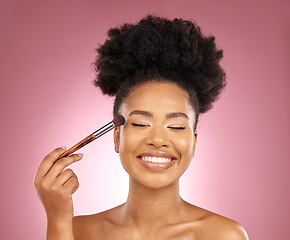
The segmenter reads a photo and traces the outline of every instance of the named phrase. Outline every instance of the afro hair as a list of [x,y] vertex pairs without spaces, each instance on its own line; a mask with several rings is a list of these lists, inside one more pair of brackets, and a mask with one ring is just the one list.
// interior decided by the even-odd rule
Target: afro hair
[[183,87],[190,94],[194,91],[198,104],[198,113],[203,113],[210,109],[218,97],[221,91],[226,84],[225,74],[219,63],[223,56],[223,51],[217,48],[215,42],[215,37],[211,36],[207,37],[202,34],[200,28],[193,22],[175,18],[174,20],[148,15],[135,25],[131,24],[125,24],[119,27],[111,28],[108,32],[108,39],[97,50],[98,55],[94,63],[96,74],[95,85],[99,87],[103,93],[112,96],[117,95],[123,85],[129,88],[141,83],[158,78],[167,80],[175,83]]

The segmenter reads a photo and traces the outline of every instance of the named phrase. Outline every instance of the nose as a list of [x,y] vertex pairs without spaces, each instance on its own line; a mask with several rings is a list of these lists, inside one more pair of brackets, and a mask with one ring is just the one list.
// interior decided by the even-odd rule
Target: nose
[[169,146],[170,142],[170,140],[166,131],[163,126],[154,126],[156,127],[151,127],[150,131],[146,139],[146,144],[149,145],[154,146],[157,148],[165,147]]

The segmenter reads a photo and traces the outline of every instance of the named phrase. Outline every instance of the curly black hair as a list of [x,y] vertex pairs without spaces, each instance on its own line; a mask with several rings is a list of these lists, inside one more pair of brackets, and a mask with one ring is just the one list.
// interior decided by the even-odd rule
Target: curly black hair
[[167,81],[175,83],[182,88],[188,93],[192,103],[196,112],[196,123],[198,118],[199,113],[203,113],[209,110],[226,84],[225,74],[219,63],[223,56],[223,50],[217,49],[214,36],[205,37],[201,32],[200,27],[193,22],[175,18],[174,20],[148,15],[135,25],[131,24],[125,24],[119,27],[111,28],[108,32],[108,39],[97,50],[98,55],[94,63],[94,67],[97,74],[94,82],[96,86],[100,87],[103,93],[112,96],[116,96],[114,107],[114,115],[116,115],[123,100],[134,86],[150,81]]

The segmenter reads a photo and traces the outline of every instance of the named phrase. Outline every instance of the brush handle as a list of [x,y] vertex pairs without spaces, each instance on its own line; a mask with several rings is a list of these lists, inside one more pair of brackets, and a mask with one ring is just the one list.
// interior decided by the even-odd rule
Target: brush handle
[[58,159],[69,156],[72,153],[76,151],[94,140],[98,138],[109,131],[113,129],[115,126],[113,122],[114,121],[110,122],[99,129],[82,140],[78,143],[76,144],[61,155],[60,155]]
[[69,156],[69,155],[86,145],[96,139],[96,136],[93,134],[91,134],[85,138],[78,143],[76,144],[66,151],[61,155],[60,155],[58,159]]

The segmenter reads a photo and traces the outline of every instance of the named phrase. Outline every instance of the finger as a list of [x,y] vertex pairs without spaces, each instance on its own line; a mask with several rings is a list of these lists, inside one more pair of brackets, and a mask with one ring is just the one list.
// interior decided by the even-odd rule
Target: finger
[[72,171],[74,170],[67,168],[69,169],[67,169],[60,174],[56,179],[56,184],[60,186],[65,184],[69,179],[73,177],[77,178],[76,174]]
[[46,178],[50,179],[54,179],[58,177],[63,171],[64,169],[73,163],[78,161],[82,159],[83,155],[79,153],[80,154],[74,154],[70,156],[63,158],[62,158],[55,162],[55,163],[47,173],[45,176]]
[[45,176],[57,158],[64,152],[65,152],[66,148],[64,147],[60,147],[58,148],[57,148],[44,157],[44,158],[39,167],[36,174],[35,178],[40,177],[41,177]]
[[73,176],[74,177],[72,177],[66,181],[64,185],[63,186],[68,193],[73,194],[79,187],[79,183],[77,178]]

